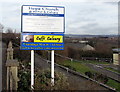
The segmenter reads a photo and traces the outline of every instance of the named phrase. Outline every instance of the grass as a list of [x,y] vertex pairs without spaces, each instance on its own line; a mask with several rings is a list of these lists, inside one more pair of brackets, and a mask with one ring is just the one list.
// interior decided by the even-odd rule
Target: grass
[[69,67],[74,70],[81,73],[81,74],[85,74],[85,72],[91,71],[92,72],[96,72],[85,65],[79,62],[71,61],[65,61],[63,62],[58,63],[60,64],[69,68]]
[[[65,61],[63,62],[59,62],[59,64],[60,64],[74,70],[78,72],[81,72],[79,73],[86,75],[84,73],[89,71],[92,72],[98,72],[94,70],[92,70],[92,69],[88,67],[83,63],[72,61]],[[116,90],[120,92],[120,83],[117,82],[109,78],[108,82],[105,84],[111,87],[116,89]],[[96,63],[94,61],[90,61],[93,63]],[[89,62],[89,63],[90,63],[90,62]]]
[[113,72],[120,73],[120,71],[109,67],[106,67],[106,69],[112,71]]
[[111,63],[101,61],[97,61],[89,60],[87,61],[81,61],[82,63],[86,63],[99,64],[109,64]]
[[107,85],[111,87],[116,89],[116,90],[120,92],[120,83],[116,82],[115,80],[109,79],[107,83]]

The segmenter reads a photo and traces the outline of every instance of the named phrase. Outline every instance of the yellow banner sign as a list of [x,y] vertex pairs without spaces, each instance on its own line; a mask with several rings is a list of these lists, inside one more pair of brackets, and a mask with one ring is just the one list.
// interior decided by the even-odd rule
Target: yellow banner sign
[[34,35],[34,42],[45,42],[58,43],[63,43],[63,36],[61,35]]

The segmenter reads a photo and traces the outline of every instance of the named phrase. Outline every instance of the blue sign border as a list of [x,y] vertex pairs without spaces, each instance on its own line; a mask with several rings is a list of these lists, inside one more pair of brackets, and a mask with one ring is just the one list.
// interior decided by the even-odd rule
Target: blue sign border
[[[52,6],[40,5],[22,5],[21,10],[21,32],[24,33],[61,33],[59,34],[65,33],[65,7],[61,6]],[[23,18],[22,15],[23,17],[23,6],[30,6],[43,7],[53,7],[64,8],[64,28],[63,32],[23,32],[22,24],[23,20],[22,22]]]
[[[21,36],[21,44],[20,49],[22,50],[64,50],[64,34],[47,34],[33,33],[22,33]],[[63,36],[63,42],[61,43],[54,43],[50,42],[48,43],[44,42],[46,43],[40,42],[22,42],[22,38],[23,40],[22,35],[59,35]],[[30,45],[27,46],[23,44],[35,44],[38,46],[28,46]],[[55,44],[60,45],[62,46],[55,46]],[[45,44],[49,45],[48,46],[48,47],[44,45]],[[38,47],[39,49],[37,49]],[[40,48],[41,48],[42,49],[40,49]],[[48,48],[50,49],[47,49]],[[55,48],[56,48],[57,49],[55,49]]]

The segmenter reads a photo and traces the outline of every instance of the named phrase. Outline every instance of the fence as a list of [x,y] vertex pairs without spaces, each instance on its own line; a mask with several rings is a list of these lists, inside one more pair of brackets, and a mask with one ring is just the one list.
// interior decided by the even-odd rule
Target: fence
[[[58,67],[62,69],[68,73],[70,73],[77,76],[81,78],[81,77],[87,80],[93,81],[94,82],[100,85],[101,86],[102,86],[107,89],[113,92],[115,92],[116,89],[115,89],[104,84],[97,81],[86,76],[77,72],[73,70],[68,68],[68,67],[63,66],[56,63],[55,62],[55,67]],[[45,61],[50,64],[51,62],[48,60],[41,57],[41,59]],[[68,59],[73,60],[71,58],[65,57]],[[59,56],[61,56],[60,54]],[[64,57],[63,55],[62,57]],[[58,55],[58,54],[57,53],[57,55]]]
[[[108,89],[114,91],[116,90],[108,86],[98,82],[85,76],[78,73],[66,67],[56,64],[54,65],[61,68],[62,68],[68,72],[72,73],[78,76],[85,78],[85,79],[93,81]],[[55,53],[55,56],[58,56],[68,60],[72,61],[75,60],[73,61],[78,61],[81,62],[78,60],[76,60],[62,55]],[[45,55],[45,59],[49,59],[49,60],[45,60],[48,62],[49,62],[50,59],[50,51],[44,51],[46,52]]]

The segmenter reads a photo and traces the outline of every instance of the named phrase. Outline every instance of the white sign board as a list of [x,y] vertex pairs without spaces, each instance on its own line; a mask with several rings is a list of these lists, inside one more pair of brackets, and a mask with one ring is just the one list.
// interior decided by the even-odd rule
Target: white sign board
[[65,25],[64,14],[64,7],[56,6],[47,6],[31,5],[23,5],[22,8],[22,32],[51,32],[49,33],[54,32],[64,32]]

